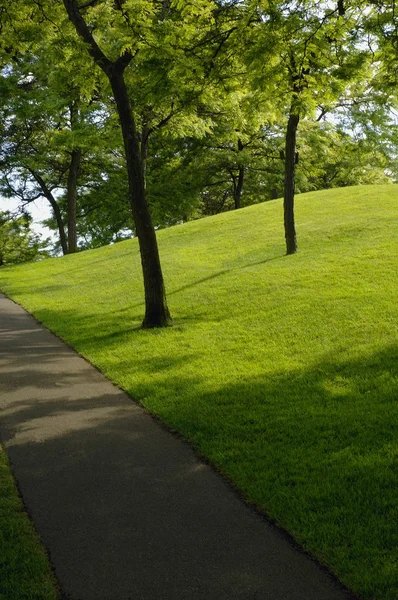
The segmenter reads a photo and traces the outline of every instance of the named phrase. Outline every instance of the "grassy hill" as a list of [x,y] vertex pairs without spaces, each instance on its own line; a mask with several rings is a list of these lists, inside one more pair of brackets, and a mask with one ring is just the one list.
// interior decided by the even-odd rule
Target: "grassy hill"
[[140,330],[143,313],[143,292],[136,240],[40,263],[0,269],[0,289],[35,315],[153,413],[186,438],[243,492],[244,496],[292,534],[300,544],[336,573],[340,580],[364,598],[390,600],[398,599],[398,496],[397,492],[398,354],[397,331],[398,316],[398,185],[347,188],[299,195],[296,208],[299,254],[285,257],[281,201],[274,201],[159,231],[158,236],[173,326],[164,330]]

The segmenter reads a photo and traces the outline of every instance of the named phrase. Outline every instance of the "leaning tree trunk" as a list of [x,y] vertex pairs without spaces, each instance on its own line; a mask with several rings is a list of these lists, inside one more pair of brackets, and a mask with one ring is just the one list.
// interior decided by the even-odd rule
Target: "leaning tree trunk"
[[114,69],[109,78],[117,107],[123,137],[127,166],[129,189],[129,198],[139,244],[144,282],[146,308],[143,326],[147,328],[165,326],[170,320],[170,314],[167,306],[164,282],[161,268],[156,235],[146,198],[144,164],[142,159],[139,140],[123,75]]
[[52,196],[51,194],[52,199],[48,198],[49,201],[53,210],[54,216],[56,220],[57,224],[60,241],[62,251],[63,255],[68,254],[68,247],[66,234],[61,212],[60,208],[59,208],[58,204]]
[[56,220],[57,224],[60,242],[63,255],[68,254],[68,247],[67,238],[65,233],[65,229],[61,211],[57,202],[52,193],[42,178],[39,173],[31,169],[29,169],[33,176],[36,180],[40,187],[42,191],[44,196],[48,201],[52,208],[54,216]]
[[[139,244],[143,274],[145,295],[145,315],[142,327],[158,327],[165,326],[171,320],[166,301],[165,288],[161,268],[156,236],[145,195],[145,180],[138,136],[124,78],[124,71],[132,63],[133,55],[128,49],[115,61],[111,61],[104,53],[95,40],[91,29],[83,17],[77,0],[63,0],[66,11],[78,34],[86,44],[89,53],[108,78],[111,85],[118,112],[124,144],[129,184],[129,198]],[[115,9],[122,11],[121,3],[115,3]],[[86,3],[86,7],[94,3]]]
[[69,253],[75,253],[77,250],[77,231],[76,227],[77,213],[76,209],[77,199],[77,183],[80,166],[81,156],[81,149],[73,149],[71,155],[71,159],[68,176],[67,185],[67,204],[68,226],[68,247]]
[[290,113],[286,133],[285,158],[285,172],[284,195],[284,223],[286,246],[286,255],[297,253],[297,243],[295,227],[294,212],[295,179],[296,161],[296,144],[297,132],[299,121],[299,114]]

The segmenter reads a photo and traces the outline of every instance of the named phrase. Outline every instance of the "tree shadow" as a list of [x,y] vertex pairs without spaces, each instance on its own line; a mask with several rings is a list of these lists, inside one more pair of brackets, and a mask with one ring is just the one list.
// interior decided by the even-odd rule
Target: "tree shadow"
[[[171,286],[167,290],[167,296],[171,297],[199,286],[229,273],[261,265],[277,260],[283,259],[284,255],[277,255],[258,261],[251,260],[243,261],[241,259],[239,265],[217,271],[201,278],[196,279],[180,287],[174,288]],[[112,309],[112,319],[107,311],[107,322],[117,320],[117,315],[128,313],[130,321],[135,324],[130,328],[120,327],[116,327],[115,333],[108,333],[101,335],[98,326],[94,326],[92,334],[94,338],[109,338],[113,335],[117,337],[124,332],[140,330],[143,318],[144,308],[144,301],[130,304],[115,311]],[[58,317],[61,313],[63,319],[70,318],[74,320],[78,319],[86,323],[91,320],[98,324],[99,314],[91,315],[90,314],[78,315],[75,309],[69,312],[65,310],[57,311],[42,308],[34,312],[41,322],[46,323],[50,328],[53,321],[53,316]],[[43,293],[69,294],[69,283],[65,281],[65,283],[46,285],[42,288]],[[198,315],[175,315],[177,323],[184,323],[198,320]],[[29,294],[24,285],[19,286],[18,283],[13,281],[13,295],[17,295],[22,292],[25,296]],[[68,276],[88,268],[84,264],[68,270]],[[116,256],[117,260],[121,259],[129,252],[125,252]],[[90,265],[104,261],[99,259],[90,263]]]
[[279,260],[284,257],[279,255],[270,258],[266,258],[260,261],[247,262],[246,264],[239,264],[239,266],[224,269],[210,275],[194,281],[191,283],[170,291],[168,292],[168,296],[170,296],[195,287],[204,283],[220,277],[224,275],[229,273],[246,269],[251,267],[265,264],[271,262],[275,260]]
[[[377,592],[381,597],[390,597],[391,589],[398,589],[398,575],[392,575],[397,558],[398,537],[395,527],[398,488],[396,476],[397,458],[396,448],[398,413],[398,345],[392,345],[371,354],[348,360],[337,352],[325,355],[322,360],[305,368],[256,377],[240,375],[240,380],[208,393],[203,382],[186,388],[184,398],[164,409],[158,408],[170,426],[184,432],[197,449],[244,492],[245,498],[272,516],[275,521],[290,532],[305,548],[321,557],[348,582],[367,597]],[[158,382],[163,397],[173,393],[174,380],[166,374]],[[144,397],[150,394],[149,388],[141,390]]]
[[[122,392],[103,379],[99,373],[48,333],[34,324],[29,329],[24,315],[12,324],[17,327],[15,338],[9,333],[2,347],[0,379],[5,391],[2,395],[1,432],[22,496],[54,564],[65,593],[77,597],[104,599],[151,598],[247,600],[277,598],[339,600],[350,596],[303,554],[298,553],[280,534],[240,501],[221,478],[196,457],[190,447],[172,435]],[[230,407],[238,398],[241,406],[253,404],[248,398],[249,389],[246,385],[232,386],[211,397],[202,391],[199,379],[189,383],[200,402],[207,400],[211,421],[221,406]],[[170,362],[158,363],[164,387],[172,389]],[[192,412],[192,399],[188,397],[184,418],[195,417],[197,429],[204,416],[200,410]],[[27,348],[22,336],[23,331],[28,331],[33,345]],[[254,382],[254,389],[262,392],[266,379]],[[169,414],[180,412],[181,407],[175,406]],[[176,361],[187,361],[188,357],[182,354]],[[152,361],[146,368],[153,369]]]

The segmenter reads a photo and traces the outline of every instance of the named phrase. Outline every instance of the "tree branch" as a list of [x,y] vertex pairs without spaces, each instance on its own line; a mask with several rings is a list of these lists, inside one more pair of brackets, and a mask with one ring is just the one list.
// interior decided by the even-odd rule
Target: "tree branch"
[[109,73],[114,65],[114,64],[105,54],[98,45],[93,36],[87,24],[82,16],[78,6],[76,0],[63,0],[64,5],[70,21],[74,26],[78,34],[88,46],[88,51],[96,63],[105,73]]
[[124,73],[123,72],[131,62],[134,56],[137,54],[138,50],[134,53],[134,55],[128,50],[126,50],[117,60],[114,64],[114,68],[120,73]]
[[84,4],[79,6],[79,10],[84,10],[87,8],[95,6],[99,1],[100,0],[90,0]]

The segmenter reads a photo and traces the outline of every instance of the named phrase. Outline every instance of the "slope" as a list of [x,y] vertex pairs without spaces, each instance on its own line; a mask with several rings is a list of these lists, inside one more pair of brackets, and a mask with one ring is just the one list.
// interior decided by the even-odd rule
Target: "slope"
[[296,256],[284,257],[281,202],[276,201],[159,231],[159,242],[174,325],[166,330],[142,331],[139,327],[143,312],[138,250],[135,240],[73,256],[0,270],[0,289],[21,304],[161,419],[187,439],[242,491],[244,495],[296,538],[298,542],[338,575],[342,582],[365,598],[392,600],[398,596],[396,470],[397,374],[397,235],[398,189],[394,186],[367,186],[306,194],[297,197],[297,222],[300,252]]

